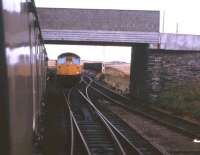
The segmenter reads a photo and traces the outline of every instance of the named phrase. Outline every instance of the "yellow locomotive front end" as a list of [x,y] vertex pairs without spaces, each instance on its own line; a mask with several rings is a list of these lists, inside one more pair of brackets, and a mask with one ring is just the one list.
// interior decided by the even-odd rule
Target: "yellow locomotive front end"
[[65,86],[72,85],[80,80],[81,69],[80,64],[80,57],[77,55],[73,53],[65,53],[58,56],[56,71],[57,77],[57,78],[60,84]]
[[80,75],[80,63],[74,63],[73,59],[75,58],[70,57],[66,57],[66,60],[64,57],[62,61],[63,61],[63,63],[59,63],[58,61],[57,68],[57,75],[64,76],[70,75],[68,76]]

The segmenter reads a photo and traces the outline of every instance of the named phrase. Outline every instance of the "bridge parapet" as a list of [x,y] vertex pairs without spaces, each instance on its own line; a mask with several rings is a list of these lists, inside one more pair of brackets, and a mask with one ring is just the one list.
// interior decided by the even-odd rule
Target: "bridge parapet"
[[150,46],[154,49],[159,49],[157,48],[168,50],[177,50],[177,52],[179,51],[186,50],[190,50],[199,51],[200,49],[200,35],[196,35],[182,34],[162,33],[160,33],[159,36],[159,46]]

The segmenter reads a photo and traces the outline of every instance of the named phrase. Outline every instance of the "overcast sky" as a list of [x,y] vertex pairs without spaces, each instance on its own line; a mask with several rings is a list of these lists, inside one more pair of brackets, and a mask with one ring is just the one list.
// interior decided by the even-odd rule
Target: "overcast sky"
[[[113,9],[136,10],[160,10],[161,15],[160,18],[160,32],[173,33],[177,32],[183,34],[193,34],[200,35],[200,19],[199,21],[200,13],[200,0],[35,0],[37,7],[46,7],[69,8],[80,8],[103,9]],[[98,51],[101,51],[101,56],[103,59],[105,56],[108,61],[109,59],[109,54],[105,51],[118,51],[122,49],[118,49],[109,47],[98,47]],[[125,53],[121,54],[121,56],[127,55],[130,56],[130,48],[122,48]],[[79,47],[71,46],[68,48],[66,45],[67,49],[66,50],[75,50]],[[49,54],[51,52],[52,46],[50,47],[46,46]],[[53,58],[56,56],[52,53],[48,55]],[[65,50],[63,47],[59,49]],[[163,21],[163,13],[164,15],[164,22]],[[129,61],[129,58],[126,60]],[[90,47],[88,50],[92,48]]]

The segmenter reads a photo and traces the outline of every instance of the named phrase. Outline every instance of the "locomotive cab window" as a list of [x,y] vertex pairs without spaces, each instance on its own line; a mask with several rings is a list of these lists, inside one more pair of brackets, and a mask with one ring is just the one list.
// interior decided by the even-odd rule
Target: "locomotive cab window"
[[73,58],[72,61],[73,64],[80,64],[80,59],[78,58]]
[[59,58],[57,62],[59,64],[65,64],[65,58]]

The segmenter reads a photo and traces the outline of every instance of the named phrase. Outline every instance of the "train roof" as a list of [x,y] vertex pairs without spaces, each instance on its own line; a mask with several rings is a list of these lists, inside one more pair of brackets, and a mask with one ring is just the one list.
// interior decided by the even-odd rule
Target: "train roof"
[[79,58],[81,57],[74,53],[63,53],[59,55],[58,58],[67,56],[71,56]]

